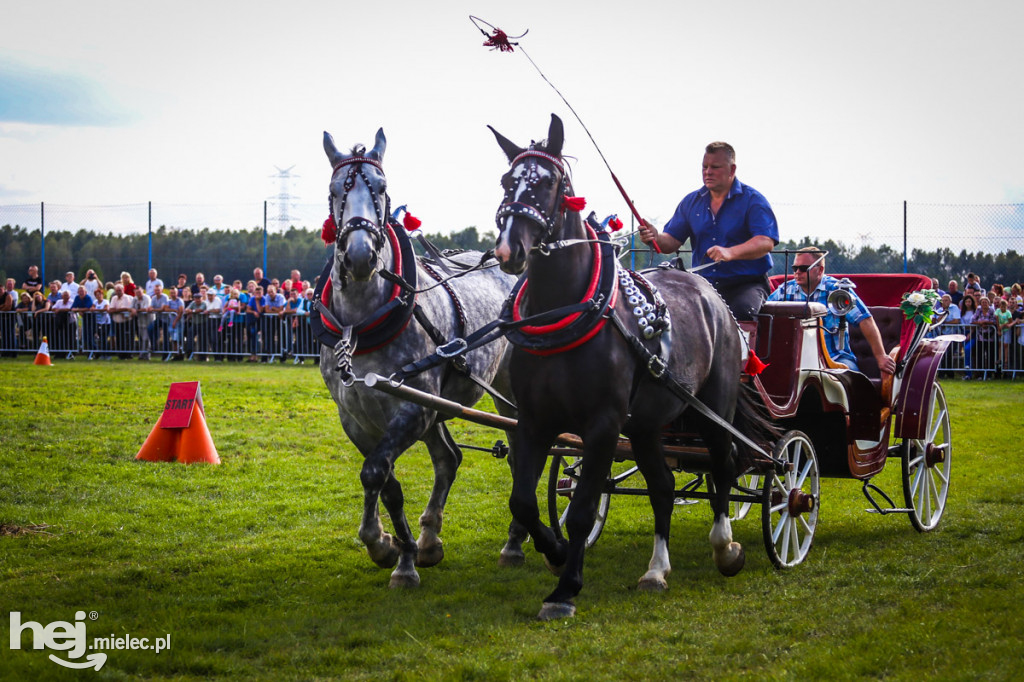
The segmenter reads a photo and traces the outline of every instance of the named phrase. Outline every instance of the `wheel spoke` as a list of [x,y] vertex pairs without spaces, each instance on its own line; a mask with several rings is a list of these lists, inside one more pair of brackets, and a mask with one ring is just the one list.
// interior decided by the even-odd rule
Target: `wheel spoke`
[[928,438],[929,442],[934,442],[939,430],[945,422],[946,410],[944,409],[940,409],[939,413],[935,416],[932,428]]
[[789,518],[789,514],[788,511],[782,511],[779,521],[772,534],[773,542],[778,545],[780,536]]
[[781,537],[782,545],[779,553],[784,562],[788,563],[789,555],[789,545],[790,535],[791,519],[787,518],[784,523],[780,524],[780,530],[783,531]]
[[803,488],[802,487],[808,475],[811,471],[813,467],[813,461],[807,460],[800,472],[798,479],[795,483],[794,488],[795,489]]

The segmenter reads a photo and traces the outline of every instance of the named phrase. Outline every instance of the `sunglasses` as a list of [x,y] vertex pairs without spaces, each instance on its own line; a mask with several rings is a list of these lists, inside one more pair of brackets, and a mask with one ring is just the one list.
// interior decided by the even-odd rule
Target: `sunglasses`
[[811,268],[816,266],[813,265],[794,265],[791,270],[795,273],[799,272],[802,273],[806,273]]

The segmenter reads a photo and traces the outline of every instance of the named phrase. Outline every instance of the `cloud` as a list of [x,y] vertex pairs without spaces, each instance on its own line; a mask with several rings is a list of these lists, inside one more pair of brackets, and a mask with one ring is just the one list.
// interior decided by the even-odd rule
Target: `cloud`
[[88,77],[70,72],[61,72],[9,62],[0,64],[0,122],[66,126],[117,126],[129,122],[130,116],[105,90],[98,82]]

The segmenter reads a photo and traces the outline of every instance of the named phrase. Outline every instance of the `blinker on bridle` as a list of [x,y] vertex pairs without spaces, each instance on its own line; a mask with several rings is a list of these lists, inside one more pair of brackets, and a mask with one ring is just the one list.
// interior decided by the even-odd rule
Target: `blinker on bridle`
[[[370,193],[376,215],[376,223],[361,217],[352,218],[337,230],[335,243],[339,248],[350,233],[359,230],[366,230],[372,235],[375,249],[378,251],[383,248],[385,237],[384,227],[389,210],[390,200],[385,191],[385,201],[388,205],[382,213],[380,197],[364,171],[362,165],[368,164],[376,168],[384,175],[381,163],[371,158],[362,155],[364,148],[360,147],[353,156],[341,161],[333,167],[332,179],[343,167],[348,167],[347,175],[343,183],[343,192],[340,197],[340,207],[337,215],[340,219],[344,214],[349,192],[354,188],[357,177],[362,179]],[[335,198],[332,192],[329,198],[330,215],[335,216],[334,205]]]
[[562,203],[569,193],[571,188],[562,160],[547,153],[532,149],[527,149],[514,158],[510,165],[513,170],[519,162],[527,158],[542,159],[552,164],[559,173],[559,181],[558,202],[549,217],[536,204],[540,203],[534,191],[541,181],[537,168],[537,161],[533,161],[527,168],[526,187],[523,198],[528,201],[514,200],[514,188],[507,190],[505,199],[498,209],[495,219],[499,234],[503,231],[502,221],[509,217],[522,217],[539,225],[542,231],[539,242],[544,243],[549,240],[556,226],[556,219],[565,213]]

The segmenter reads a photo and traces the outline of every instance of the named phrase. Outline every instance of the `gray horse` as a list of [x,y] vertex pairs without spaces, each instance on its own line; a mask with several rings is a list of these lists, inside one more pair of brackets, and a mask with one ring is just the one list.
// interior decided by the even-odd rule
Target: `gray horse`
[[[336,403],[344,431],[365,458],[360,477],[364,490],[364,506],[359,535],[373,561],[383,568],[397,565],[389,580],[392,587],[419,585],[417,566],[433,566],[444,558],[440,535],[444,507],[462,457],[441,416],[433,411],[374,390],[358,380],[370,373],[391,376],[406,364],[432,354],[439,341],[460,337],[495,319],[515,280],[495,267],[482,268],[440,283],[440,273],[412,256],[408,237],[389,223],[390,210],[382,164],[387,139],[379,129],[372,151],[356,145],[348,154],[338,151],[330,134],[324,132],[324,148],[333,170],[330,186],[331,212],[335,227],[333,260],[322,276],[317,293],[329,312],[323,316],[340,343],[321,348],[320,371]],[[404,511],[404,497],[394,467],[396,459],[419,439],[426,444],[434,469],[433,491],[421,517],[419,540],[414,538]],[[406,379],[408,386],[466,405],[474,405],[485,391],[463,371],[447,364]],[[510,393],[504,339],[468,353],[468,371],[506,396]],[[504,564],[521,563],[525,531],[510,526],[508,542],[500,553]],[[469,251],[455,256],[451,270],[478,265],[483,254]],[[383,502],[393,524],[394,536],[385,532],[378,511],[378,499]],[[419,283],[416,294],[402,282]]]

